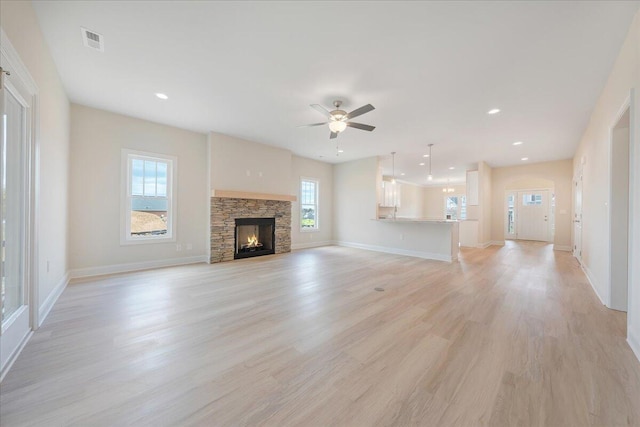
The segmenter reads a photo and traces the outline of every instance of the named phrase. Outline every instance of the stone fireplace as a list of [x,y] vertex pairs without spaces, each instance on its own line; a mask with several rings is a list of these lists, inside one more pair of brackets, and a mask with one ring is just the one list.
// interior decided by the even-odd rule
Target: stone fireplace
[[[260,255],[267,254],[266,250],[276,254],[291,252],[291,200],[275,200],[255,198],[221,197],[211,197],[211,225],[210,229],[211,255],[210,262],[215,263],[253,256],[260,250]],[[273,227],[271,231],[273,242],[268,242],[268,231],[260,231],[260,223],[264,224],[266,220],[273,221]],[[256,239],[263,246],[259,248],[257,244],[251,245],[253,235],[257,230]],[[235,225],[252,227],[240,229],[240,236]],[[264,247],[271,246],[270,250]],[[266,197],[261,195],[255,197]]]

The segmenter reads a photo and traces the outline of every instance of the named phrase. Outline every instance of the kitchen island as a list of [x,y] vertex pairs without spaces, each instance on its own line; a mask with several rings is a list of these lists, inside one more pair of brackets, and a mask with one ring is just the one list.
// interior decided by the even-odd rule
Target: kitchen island
[[459,222],[454,220],[439,220],[419,218],[380,218],[371,220],[371,225],[366,227],[367,232],[362,234],[358,242],[340,241],[336,242],[338,245],[378,251],[441,261],[451,262],[458,260],[459,242]]

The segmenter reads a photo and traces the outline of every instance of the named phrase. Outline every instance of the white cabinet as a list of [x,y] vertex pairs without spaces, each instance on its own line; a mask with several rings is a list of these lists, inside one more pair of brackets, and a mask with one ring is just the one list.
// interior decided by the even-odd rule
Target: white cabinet
[[476,171],[466,171],[466,197],[467,197],[466,201],[467,205],[475,206],[479,205],[479,177],[477,169]]

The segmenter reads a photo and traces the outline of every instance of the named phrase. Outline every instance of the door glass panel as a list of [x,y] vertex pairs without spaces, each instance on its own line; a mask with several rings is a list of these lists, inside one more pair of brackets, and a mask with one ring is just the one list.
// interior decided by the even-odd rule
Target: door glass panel
[[523,197],[523,206],[543,205],[542,204],[542,195],[540,194],[524,194]]
[[2,188],[2,195],[0,199],[1,222],[0,233],[1,248],[0,260],[1,280],[2,318],[3,322],[24,304],[24,257],[26,197],[25,164],[25,112],[24,108],[9,91],[5,90],[5,106],[2,118],[2,147],[0,151],[2,158],[0,162],[0,177]]
[[515,234],[515,195],[509,195],[507,199],[507,232],[510,236]]

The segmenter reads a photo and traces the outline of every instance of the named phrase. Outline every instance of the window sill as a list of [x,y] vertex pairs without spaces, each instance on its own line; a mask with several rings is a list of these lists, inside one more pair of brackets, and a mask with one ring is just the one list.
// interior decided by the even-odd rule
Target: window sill
[[176,241],[175,237],[166,237],[164,238],[148,238],[132,240],[126,239],[121,239],[120,244],[122,246],[152,244],[175,243]]
[[321,231],[319,229],[319,228],[301,228],[300,231],[302,233],[312,233]]

